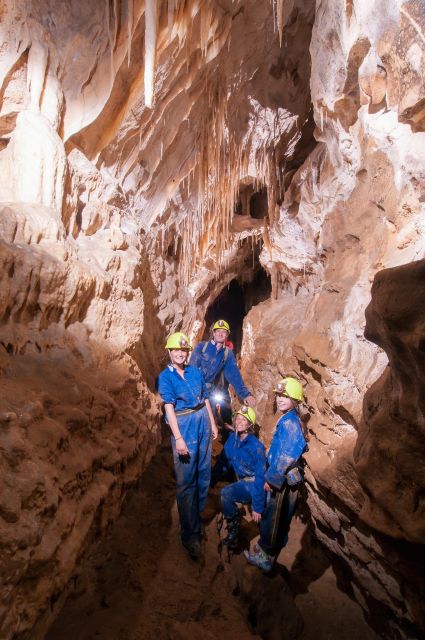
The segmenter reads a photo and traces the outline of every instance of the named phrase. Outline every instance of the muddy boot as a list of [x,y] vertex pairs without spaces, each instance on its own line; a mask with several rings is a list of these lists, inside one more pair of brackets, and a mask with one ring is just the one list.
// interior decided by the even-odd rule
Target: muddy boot
[[274,557],[269,555],[262,550],[260,546],[256,544],[252,552],[248,551],[244,551],[244,555],[248,563],[252,565],[256,566],[266,573],[268,573],[273,569],[274,561]]
[[227,531],[227,536],[223,540],[223,544],[228,546],[228,548],[233,550],[237,548],[239,536],[241,518],[239,513],[232,518],[228,519],[226,517]]

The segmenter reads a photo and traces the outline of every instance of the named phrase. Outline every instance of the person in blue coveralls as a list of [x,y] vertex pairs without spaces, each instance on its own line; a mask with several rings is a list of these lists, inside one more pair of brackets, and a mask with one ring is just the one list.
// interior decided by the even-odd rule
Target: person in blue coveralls
[[196,366],[202,372],[209,391],[211,403],[216,416],[223,425],[231,422],[232,417],[230,396],[228,390],[229,383],[233,386],[236,393],[245,405],[252,407],[254,403],[254,399],[251,393],[245,385],[237,364],[233,351],[226,344],[230,331],[229,323],[225,320],[220,319],[213,323],[211,331],[211,340],[199,343],[195,348],[191,356],[190,364]]
[[281,550],[287,543],[290,524],[295,508],[300,486],[303,481],[301,458],[307,447],[299,415],[299,403],[303,401],[303,390],[299,381],[290,377],[282,379],[275,387],[277,409],[283,414],[278,421],[267,457],[267,467],[264,487],[267,493],[266,506],[260,524],[260,538],[258,544],[254,545],[253,551],[245,551],[244,555],[249,563],[257,566],[267,573],[272,570],[275,560]]
[[191,346],[185,334],[179,332],[170,335],[165,346],[169,353],[170,363],[160,374],[158,380],[158,390],[164,404],[166,419],[172,433],[171,439],[177,487],[177,501],[180,523],[182,543],[193,559],[199,559],[201,555],[201,523],[200,514],[205,508],[211,476],[211,457],[212,439],[217,437],[217,427],[208,397],[208,393],[203,376],[197,368],[186,364]]
[[234,431],[227,440],[223,449],[214,466],[212,474],[212,485],[222,478],[231,470],[238,480],[224,487],[221,491],[221,500],[222,512],[227,524],[227,536],[222,540],[232,550],[237,547],[240,528],[240,515],[237,503],[252,505],[252,519],[259,524],[265,505],[266,493],[264,489],[266,462],[264,445],[252,434],[256,423],[256,412],[251,408],[243,405],[234,415]]

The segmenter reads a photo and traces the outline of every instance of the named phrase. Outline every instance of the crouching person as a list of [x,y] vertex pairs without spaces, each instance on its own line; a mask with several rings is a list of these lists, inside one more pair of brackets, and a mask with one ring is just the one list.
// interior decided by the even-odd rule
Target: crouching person
[[260,539],[251,552],[243,552],[249,563],[257,566],[266,572],[271,570],[275,560],[282,548],[287,544],[290,523],[294,513],[300,486],[303,481],[301,462],[301,457],[307,446],[299,416],[299,404],[303,399],[303,392],[302,387],[298,380],[288,377],[280,381],[276,386],[275,392],[277,409],[283,413],[277,424],[267,458],[268,467],[265,473],[265,483],[264,487],[267,493],[266,506],[260,524]]
[[264,475],[266,463],[264,446],[252,433],[256,423],[256,412],[251,408],[243,405],[234,415],[234,432],[229,436],[213,470],[213,484],[231,470],[236,475],[237,481],[224,487],[221,491],[221,500],[222,512],[227,525],[227,535],[222,542],[231,549],[235,549],[238,544],[241,518],[239,512],[237,503],[252,505],[252,517],[255,522],[260,522],[265,504],[266,493],[264,487],[265,480]]

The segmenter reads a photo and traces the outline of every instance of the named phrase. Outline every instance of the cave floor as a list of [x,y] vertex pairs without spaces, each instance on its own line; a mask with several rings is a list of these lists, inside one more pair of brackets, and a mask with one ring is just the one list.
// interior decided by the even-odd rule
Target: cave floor
[[[219,553],[219,541],[214,518],[207,528],[207,539],[205,543],[205,564],[199,565],[189,559],[180,544],[178,534],[178,517],[174,497],[174,483],[170,446],[163,445],[136,486],[129,492],[120,516],[82,565],[65,604],[46,636],[46,640],[132,640],[217,640],[241,640],[259,638],[248,625],[246,611],[241,599],[233,594],[236,584],[231,565]],[[290,542],[282,554],[281,562],[290,572],[284,572],[295,595],[295,601],[305,620],[301,640],[349,640],[360,637],[364,640],[375,640],[376,636],[364,620],[360,607],[338,588],[332,568],[321,550],[312,551],[306,524],[295,517],[291,531]],[[247,529],[253,530],[253,523],[248,523]]]

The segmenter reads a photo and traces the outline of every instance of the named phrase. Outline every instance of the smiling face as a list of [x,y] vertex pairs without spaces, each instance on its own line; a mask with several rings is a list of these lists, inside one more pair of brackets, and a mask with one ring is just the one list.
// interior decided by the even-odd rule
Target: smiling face
[[245,431],[251,426],[249,420],[242,415],[240,414],[236,414],[234,423],[236,432],[241,433]]
[[181,367],[187,362],[188,357],[189,353],[189,349],[170,349],[169,352],[170,360],[173,365]]
[[213,331],[214,341],[219,344],[224,344],[229,334],[227,330],[223,329],[217,329]]
[[276,405],[278,410],[282,412],[286,412],[292,409],[295,405],[294,401],[290,398],[282,394],[278,393],[276,393]]

